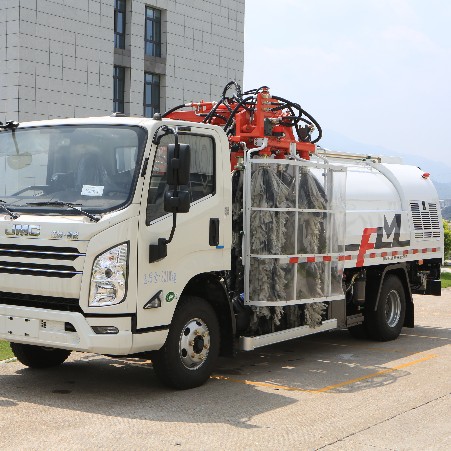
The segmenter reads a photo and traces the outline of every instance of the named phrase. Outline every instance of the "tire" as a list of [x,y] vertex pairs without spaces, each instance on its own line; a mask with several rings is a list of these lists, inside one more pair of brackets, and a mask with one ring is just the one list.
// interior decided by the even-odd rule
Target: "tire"
[[19,362],[28,367],[33,368],[40,369],[53,367],[61,365],[70,355],[71,351],[60,349],[43,347],[39,346],[16,343],[10,343],[13,353]]
[[188,389],[200,386],[207,381],[212,372],[219,353],[220,343],[219,324],[213,308],[203,299],[192,296],[183,296],[175,312],[166,342],[162,349],[153,354],[152,362],[156,374],[161,383],[172,388],[181,389]]
[[371,306],[366,312],[366,323],[369,336],[373,339],[379,341],[388,341],[396,339],[401,332],[404,322],[406,310],[406,303],[404,287],[399,277],[392,275],[387,275],[383,281],[376,310]]

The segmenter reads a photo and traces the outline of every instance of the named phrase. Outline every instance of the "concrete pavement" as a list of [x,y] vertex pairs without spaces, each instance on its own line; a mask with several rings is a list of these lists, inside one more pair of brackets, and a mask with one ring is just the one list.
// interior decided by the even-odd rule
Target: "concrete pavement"
[[446,289],[441,297],[415,296],[416,329],[405,329],[398,340],[386,343],[355,340],[344,330],[307,337],[241,354],[235,359],[221,359],[215,374],[205,386],[190,391],[176,392],[159,386],[150,363],[131,359],[113,359],[87,354],[74,353],[66,364],[54,370],[32,371],[15,362],[0,365],[0,449],[186,449],[190,450],[231,449],[235,450],[268,449],[384,450],[451,449],[451,381],[449,376],[451,368],[451,289]]

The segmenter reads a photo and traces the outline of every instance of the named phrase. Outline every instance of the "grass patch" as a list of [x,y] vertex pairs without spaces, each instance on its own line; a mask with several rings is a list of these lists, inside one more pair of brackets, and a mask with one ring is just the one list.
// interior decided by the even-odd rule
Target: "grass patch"
[[451,287],[451,273],[447,272],[442,272],[441,274],[441,278],[442,288],[446,288]]
[[0,361],[14,357],[10,347],[9,342],[4,341],[0,340]]

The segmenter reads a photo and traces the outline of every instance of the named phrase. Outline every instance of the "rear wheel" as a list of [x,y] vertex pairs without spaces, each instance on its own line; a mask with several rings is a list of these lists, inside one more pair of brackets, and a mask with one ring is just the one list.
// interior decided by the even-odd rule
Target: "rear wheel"
[[31,368],[48,368],[60,365],[68,358],[71,353],[71,351],[60,349],[43,347],[39,346],[16,343],[10,343],[11,348],[15,356],[20,363]]
[[376,310],[372,307],[366,310],[366,319],[367,329],[370,337],[379,341],[387,341],[396,339],[401,332],[404,322],[406,307],[405,291],[401,280],[396,275],[389,275],[384,278]]
[[186,296],[181,299],[181,303],[176,309],[170,330],[165,344],[161,350],[153,354],[152,361],[156,375],[162,383],[173,388],[182,389],[187,389],[199,386],[207,381],[214,367],[219,351],[220,338],[218,320],[212,307],[203,299],[192,296]]

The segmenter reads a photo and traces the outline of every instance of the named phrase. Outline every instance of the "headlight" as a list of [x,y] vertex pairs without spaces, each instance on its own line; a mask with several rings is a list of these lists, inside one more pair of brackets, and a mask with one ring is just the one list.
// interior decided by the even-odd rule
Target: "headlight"
[[128,243],[123,243],[102,253],[95,259],[92,271],[91,280],[89,302],[89,306],[93,307],[97,307],[113,305],[120,303],[125,299],[128,270]]

